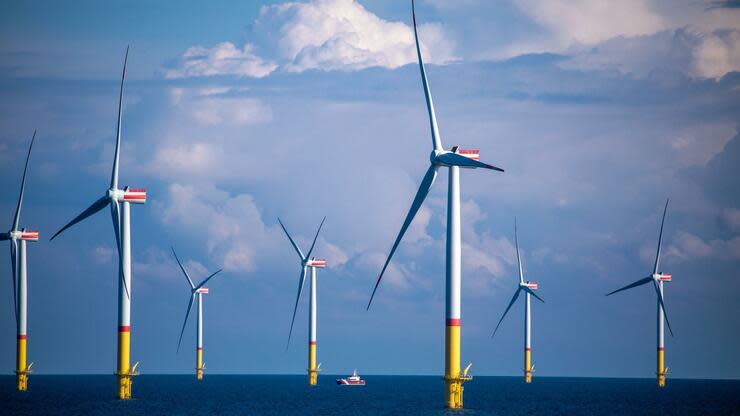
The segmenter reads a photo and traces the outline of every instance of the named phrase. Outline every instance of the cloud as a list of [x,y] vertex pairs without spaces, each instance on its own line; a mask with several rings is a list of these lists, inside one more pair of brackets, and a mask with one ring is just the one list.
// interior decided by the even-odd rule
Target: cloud
[[[405,23],[384,20],[368,10],[355,0],[316,0],[305,3],[289,2],[261,8],[259,17],[255,23],[255,37],[260,38],[265,46],[261,49],[274,51],[276,62],[256,56],[254,44],[247,43],[242,50],[229,42],[223,42],[211,48],[196,46],[189,48],[178,60],[174,68],[166,71],[166,78],[175,78],[218,75],[233,75],[260,78],[268,75],[280,67],[289,72],[300,72],[311,69],[352,71],[373,67],[396,68],[417,61],[412,28]],[[435,23],[426,23],[419,26],[420,45],[426,63],[445,64],[456,60],[453,43],[443,27]]]
[[244,96],[244,90],[223,88],[196,88],[192,89],[174,88],[170,91],[171,100],[174,106],[201,125],[210,126],[228,124],[237,126],[268,122],[272,120],[272,110],[260,100],[252,97]]
[[114,249],[105,245],[101,245],[94,248],[94,257],[95,261],[101,264],[105,264],[109,263],[113,260],[113,256],[117,254]]
[[740,71],[740,31],[734,30],[719,30],[702,37],[698,45],[693,51],[694,61],[694,74],[708,78],[719,78],[731,71]]
[[628,37],[655,33],[665,28],[666,24],[663,18],[652,10],[648,0],[626,0],[618,2],[603,0],[514,0],[520,10],[549,31],[545,39],[536,39],[513,46],[512,51],[519,49],[519,53],[534,52],[563,48],[576,44],[595,44],[619,36]]
[[166,71],[165,75],[167,79],[190,77],[202,77],[222,75],[231,75],[242,77],[262,78],[270,74],[276,69],[277,65],[261,58],[254,53],[255,46],[247,42],[241,50],[231,42],[222,42],[210,48],[199,46],[195,46],[188,48],[175,65],[175,68]]
[[201,235],[208,251],[221,261],[225,270],[230,271],[250,272],[257,269],[258,261],[254,244],[260,244],[262,253],[277,241],[275,232],[263,223],[260,211],[251,195],[243,194],[233,196],[211,185],[192,186],[175,183],[168,187],[165,203],[159,206],[161,220],[164,224],[187,232]]
[[[687,262],[699,260],[712,260],[735,261],[740,260],[740,235],[727,240],[719,239],[705,240],[698,236],[686,231],[678,231],[673,237],[671,243],[666,246],[662,256],[661,262]],[[640,255],[644,261],[651,263],[654,261],[655,251],[655,247],[645,246],[640,251]]]
[[[387,21],[370,12],[354,0],[317,0],[307,3],[288,3],[262,8],[258,24],[270,26],[280,25],[278,45],[283,58],[288,60],[286,70],[298,72],[310,69],[337,70],[356,70],[371,67],[395,68],[416,61],[415,49],[412,29],[404,23]],[[445,63],[455,60],[451,44],[440,25],[434,24],[424,24],[419,27],[421,45],[426,61],[432,63]]]

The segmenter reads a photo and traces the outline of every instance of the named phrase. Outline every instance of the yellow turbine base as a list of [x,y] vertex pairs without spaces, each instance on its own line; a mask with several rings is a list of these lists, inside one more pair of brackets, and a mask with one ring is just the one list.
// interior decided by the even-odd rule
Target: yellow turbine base
[[462,384],[464,380],[460,376],[460,325],[446,325],[445,344],[446,348],[445,353],[445,403],[447,408],[452,409],[459,409],[463,407],[463,388]]
[[18,337],[17,342],[17,358],[16,363],[17,385],[17,391],[26,391],[28,382],[27,364],[27,357],[26,353],[27,349],[27,339]]
[[309,364],[308,369],[309,385],[317,385],[317,379],[318,371],[316,368],[316,343],[309,343]]
[[196,370],[197,378],[198,380],[202,380],[203,376],[203,364],[202,355],[203,353],[202,348],[197,348],[196,361]]
[[529,349],[525,349],[525,366],[524,373],[525,383],[531,383],[532,381],[532,377],[531,356],[531,350]]
[[661,348],[658,349],[657,370],[657,376],[658,386],[661,388],[665,387],[666,379],[666,374],[664,354],[664,350]]
[[130,331],[128,327],[124,328],[119,328],[118,337],[118,369],[117,373],[118,385],[118,399],[125,400],[131,399],[132,376],[130,373]]

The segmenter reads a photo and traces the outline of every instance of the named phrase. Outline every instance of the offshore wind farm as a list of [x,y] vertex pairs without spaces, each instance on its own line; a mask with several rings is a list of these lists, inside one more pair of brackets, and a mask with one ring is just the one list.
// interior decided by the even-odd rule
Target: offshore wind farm
[[[670,6],[653,0],[575,2],[506,0],[499,2],[303,0],[295,2],[222,3],[206,8],[193,4],[60,4],[52,2],[12,4],[0,18],[0,109],[0,216],[11,219],[0,238],[9,242],[9,256],[0,256],[0,332],[0,398],[2,414],[690,414],[735,415],[740,407],[740,332],[731,324],[738,316],[740,249],[740,9],[732,2],[698,2]],[[85,209],[85,195],[100,196]],[[109,209],[110,221],[96,214]]]

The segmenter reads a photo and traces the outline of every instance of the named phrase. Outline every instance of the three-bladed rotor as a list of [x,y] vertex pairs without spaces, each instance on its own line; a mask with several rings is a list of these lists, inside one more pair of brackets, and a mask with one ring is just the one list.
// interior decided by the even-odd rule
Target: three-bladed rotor
[[6,233],[0,233],[0,241],[7,240],[10,242],[10,248],[12,275],[14,309],[16,324],[18,324],[18,318],[17,282],[20,264],[19,265],[18,240],[34,241],[38,240],[39,231],[32,231],[24,229],[19,229],[20,219],[25,189],[26,177],[31,152],[35,139],[36,131],[34,130],[24,167],[18,201],[11,229]]
[[146,190],[142,189],[132,189],[125,186],[123,190],[118,188],[119,166],[122,126],[122,102],[127,60],[129,49],[127,46],[125,55],[119,92],[118,113],[116,131],[116,141],[113,165],[110,186],[103,196],[97,200],[53,235],[50,240],[52,240],[67,229],[100,211],[109,205],[111,210],[111,215],[119,258],[119,277],[123,283],[123,287],[128,298],[129,293],[126,281],[123,275],[122,259],[121,222],[121,209],[119,203],[125,202],[142,204],[146,202]]
[[193,304],[197,293],[198,294],[208,293],[206,288],[204,286],[208,281],[224,269],[220,269],[210,275],[197,285],[194,284],[191,278],[180,261],[173,247],[171,247],[174,256],[191,289],[191,294],[184,321],[182,327],[178,342],[177,352],[179,352],[183,335],[189,316]]
[[288,337],[286,348],[289,346],[297,310],[298,304],[300,299],[306,276],[308,267],[325,267],[325,260],[323,263],[311,257],[314,248],[319,234],[327,217],[324,217],[321,222],[318,228],[310,248],[305,256],[289,233],[287,229],[279,218],[277,218],[284,232],[301,260],[301,272],[298,285],[298,289]]
[[629,289],[647,284],[652,283],[658,300],[662,310],[664,318],[672,337],[673,334],[667,315],[664,303],[664,299],[658,282],[665,282],[672,281],[672,276],[667,273],[658,272],[662,245],[662,238],[664,225],[669,199],[666,200],[662,218],[655,261],[652,274],[605,295],[608,296]]
[[519,282],[518,287],[511,300],[497,324],[492,336],[493,337],[501,324],[506,315],[518,298],[521,292],[523,291],[530,295],[534,296],[535,298],[544,303],[544,300],[541,298],[533,291],[537,289],[537,283],[535,282],[524,281],[523,274],[523,270],[518,242],[516,217],[515,219],[515,241],[519,278]]
[[435,112],[434,105],[421,53],[416,24],[414,3],[412,0],[412,11],[414,35],[417,54],[428,113],[432,140],[432,150],[430,154],[430,165],[425,174],[407,215],[381,271],[375,285],[366,309],[369,309],[380,282],[399,244],[429,192],[435,180],[439,167],[481,168],[503,172],[503,169],[481,162],[477,158],[477,151],[474,157],[461,150],[456,146],[449,151],[443,149]]

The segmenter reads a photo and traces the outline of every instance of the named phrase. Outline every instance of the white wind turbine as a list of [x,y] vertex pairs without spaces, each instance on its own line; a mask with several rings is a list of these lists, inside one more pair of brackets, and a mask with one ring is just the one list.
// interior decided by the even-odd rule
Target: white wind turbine
[[304,284],[308,268],[311,267],[311,277],[309,299],[310,297],[309,312],[309,361],[308,365],[309,385],[317,385],[317,374],[320,369],[320,364],[316,364],[317,337],[316,330],[317,276],[316,269],[326,267],[326,260],[311,257],[314,248],[318,237],[326,217],[324,217],[316,233],[308,253],[304,255],[285,227],[281,220],[278,218],[279,223],[299,257],[301,262],[301,272],[299,280],[298,290],[291,322],[288,340],[286,347],[289,345],[297,309]]
[[668,326],[669,331],[672,337],[673,333],[665,310],[663,294],[663,286],[664,282],[672,282],[672,274],[658,272],[661,252],[663,230],[669,199],[667,199],[665,205],[660,228],[659,238],[656,256],[652,274],[626,286],[606,294],[608,296],[632,288],[651,283],[656,293],[657,301],[657,369],[656,373],[659,387],[665,387],[665,380],[668,369],[665,365],[664,354],[664,321]]
[[203,295],[209,293],[209,289],[204,286],[209,280],[222,271],[222,268],[213,273],[196,286],[183,266],[178,257],[173,247],[172,250],[173,254],[181,270],[189,283],[191,291],[190,301],[189,302],[178,343],[177,351],[179,352],[180,347],[184,331],[188,320],[192,305],[197,295],[198,309],[196,327],[196,373],[198,381],[202,379],[205,366],[203,362]]
[[480,162],[478,150],[463,150],[454,145],[449,151],[443,149],[432,98],[420,50],[413,1],[412,10],[414,32],[417,54],[430,124],[432,143],[432,150],[429,157],[430,163],[403,224],[377,280],[367,307],[368,310],[380,282],[401,240],[422,204],[435,180],[438,170],[443,167],[449,168],[447,225],[446,270],[446,363],[445,377],[447,390],[446,395],[446,405],[451,408],[462,408],[462,383],[468,375],[460,373],[459,341],[460,327],[461,254],[460,213],[460,181],[459,176],[460,168],[482,168],[503,172],[503,169]]
[[118,183],[120,149],[121,145],[122,99],[128,52],[127,46],[124,62],[119,93],[117,128],[115,151],[110,185],[104,195],[52,236],[51,240],[67,229],[110,205],[111,215],[119,258],[118,317],[118,357],[117,361],[118,399],[131,399],[131,378],[136,375],[137,364],[130,366],[130,335],[131,245],[130,204],[145,204],[147,195],[145,189],[135,189],[127,187],[119,190]]
[[33,363],[26,365],[27,352],[27,276],[26,241],[36,242],[39,237],[39,231],[33,230],[19,229],[23,198],[24,194],[27,170],[31,152],[35,139],[36,131],[34,131],[28,151],[23,173],[21,187],[12,227],[7,233],[0,233],[0,241],[7,239],[10,243],[10,249],[12,273],[14,312],[17,328],[17,347],[16,362],[17,390],[22,391],[27,391],[27,380]]
[[525,303],[525,347],[524,374],[526,383],[531,383],[532,375],[534,368],[531,359],[531,295],[544,303],[544,300],[533,292],[538,288],[537,282],[524,281],[522,265],[518,242],[516,219],[515,220],[515,240],[519,277],[519,285],[498,323],[491,337],[493,337],[501,324],[504,318],[519,296],[522,291],[526,292]]

